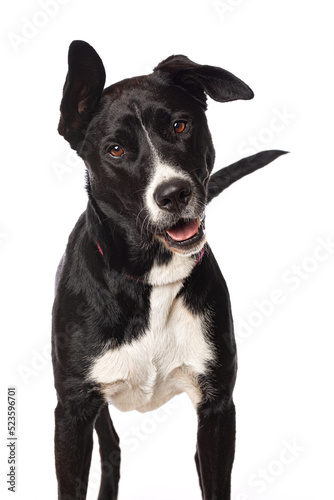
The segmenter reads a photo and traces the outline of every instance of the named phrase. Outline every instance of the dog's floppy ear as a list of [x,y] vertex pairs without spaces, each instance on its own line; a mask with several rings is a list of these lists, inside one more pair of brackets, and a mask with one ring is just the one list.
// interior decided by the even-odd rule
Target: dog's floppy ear
[[68,72],[63,90],[63,96],[60,107],[61,115],[58,128],[59,133],[68,141],[73,149],[77,149],[79,143],[84,137],[86,128],[98,106],[98,103],[101,97],[105,82],[105,70],[101,59],[94,49],[87,43],[83,41],[73,41],[69,47],[68,60]]
[[207,201],[208,203],[217,196],[224,190],[232,184],[243,177],[250,174],[272,162],[280,156],[286,154],[286,151],[276,150],[266,150],[268,151],[263,151],[242,159],[235,163],[227,167],[222,168],[210,177],[208,187],[208,197]]
[[229,72],[221,68],[207,65],[202,65],[195,63],[183,55],[173,55],[161,62],[154,70],[162,72],[169,75],[172,79],[173,83],[185,89],[202,102],[206,102],[206,94],[218,102],[226,102],[241,99],[247,100],[254,97],[253,91],[241,80]]

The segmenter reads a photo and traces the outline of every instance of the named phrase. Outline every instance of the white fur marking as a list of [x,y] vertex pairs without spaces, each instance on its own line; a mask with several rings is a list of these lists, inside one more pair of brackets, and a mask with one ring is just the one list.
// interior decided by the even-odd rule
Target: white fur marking
[[193,258],[185,256],[181,254],[173,253],[171,261],[167,264],[159,266],[156,264],[154,264],[149,274],[148,279],[148,283],[154,286],[168,284],[178,281],[183,280],[189,276],[194,266],[195,262]]
[[200,402],[201,394],[197,381],[198,375],[206,373],[206,362],[214,359],[213,348],[205,338],[205,331],[208,325],[207,319],[199,315],[194,315],[185,307],[182,297],[175,298],[182,286],[182,281],[153,287],[150,298],[151,304],[149,326],[148,330],[138,339],[117,348],[110,348],[94,361],[89,377],[101,385],[105,398],[121,410],[126,411],[136,409],[142,412],[153,410],[159,407],[177,394],[184,392],[188,394],[195,407]]
[[162,162],[155,153],[154,158],[155,160],[153,174],[148,184],[145,195],[145,201],[151,218],[153,222],[158,223],[162,216],[163,212],[156,203],[154,199],[154,194],[158,186],[165,181],[170,181],[173,179],[180,179],[189,181],[192,184],[191,178],[183,172],[172,167],[172,166]]
[[180,179],[189,181],[192,185],[192,180],[189,175],[177,168],[164,162],[160,159],[159,155],[152,142],[148,132],[141,120],[140,116],[138,116],[150,146],[154,161],[153,173],[147,187],[144,197],[152,222],[158,223],[161,218],[162,212],[154,200],[154,194],[158,186],[165,181],[169,181],[172,179]]

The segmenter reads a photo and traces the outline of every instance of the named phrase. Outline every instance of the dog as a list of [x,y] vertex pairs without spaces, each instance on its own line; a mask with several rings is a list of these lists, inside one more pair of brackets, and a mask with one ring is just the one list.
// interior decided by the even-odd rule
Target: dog
[[58,130],[86,164],[88,204],[73,230],[57,272],[52,327],[52,355],[58,403],[55,412],[55,456],[59,500],[86,499],[94,427],[98,435],[102,467],[99,500],[116,500],[118,492],[120,453],[119,440],[109,414],[108,403],[124,411],[135,410],[144,412],[156,409],[178,394],[187,393],[198,415],[197,449],[195,457],[202,497],[206,500],[229,500],[231,473],[235,448],[235,409],[232,396],[236,377],[237,359],[228,289],[215,259],[206,241],[205,226],[205,206],[216,196],[235,181],[276,159],[284,151],[263,151],[212,174],[215,153],[205,114],[207,96],[219,102],[251,99],[254,93],[243,81],[222,68],[197,64],[182,55],[171,56],[160,63],[151,74],[127,79],[105,88],[105,70],[100,57],[90,45],[82,41],[73,41],[69,48],[68,69],[60,108],[61,114]]

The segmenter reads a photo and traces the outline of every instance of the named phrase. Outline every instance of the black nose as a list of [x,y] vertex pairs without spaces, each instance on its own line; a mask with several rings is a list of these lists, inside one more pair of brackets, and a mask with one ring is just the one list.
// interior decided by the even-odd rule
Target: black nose
[[163,183],[157,187],[154,194],[154,198],[158,206],[162,209],[172,212],[181,212],[183,208],[187,206],[190,200],[192,195],[191,186],[187,180],[183,179],[176,179]]

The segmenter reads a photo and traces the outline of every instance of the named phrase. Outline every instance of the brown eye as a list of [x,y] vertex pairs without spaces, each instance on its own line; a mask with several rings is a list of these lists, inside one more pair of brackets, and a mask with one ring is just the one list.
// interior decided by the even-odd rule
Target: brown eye
[[186,126],[186,122],[182,121],[175,121],[173,125],[175,133],[181,133],[185,130]]
[[124,151],[119,145],[115,145],[111,147],[108,152],[109,152],[110,155],[114,157],[120,157],[124,155]]

